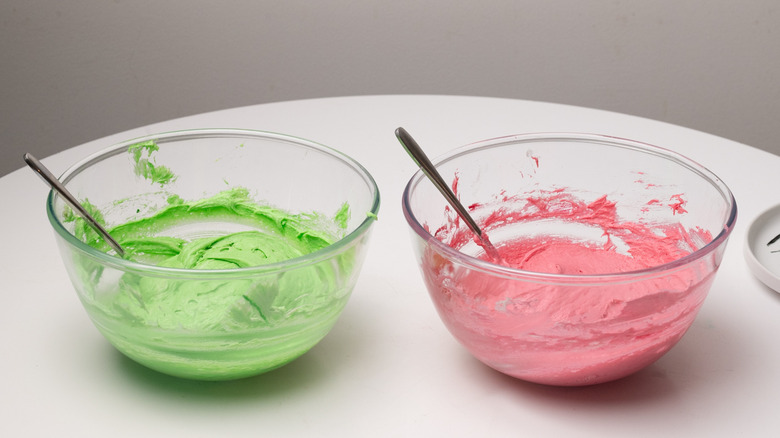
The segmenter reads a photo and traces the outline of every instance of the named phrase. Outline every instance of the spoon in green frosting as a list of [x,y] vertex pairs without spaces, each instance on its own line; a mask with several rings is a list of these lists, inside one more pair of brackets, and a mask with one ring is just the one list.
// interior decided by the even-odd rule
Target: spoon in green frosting
[[49,185],[51,189],[58,193],[68,205],[88,223],[109,245],[121,257],[125,257],[125,251],[119,244],[87,211],[81,204],[42,163],[29,153],[24,153],[24,159],[26,164],[36,172],[41,178],[45,182]]
[[448,186],[428,157],[414,139],[404,128],[400,127],[394,132],[397,138],[421,170],[435,186],[457,213],[466,223],[470,230],[475,234],[478,239],[480,244],[490,258],[497,263],[501,263],[502,259],[497,250],[473,219],[454,193]]

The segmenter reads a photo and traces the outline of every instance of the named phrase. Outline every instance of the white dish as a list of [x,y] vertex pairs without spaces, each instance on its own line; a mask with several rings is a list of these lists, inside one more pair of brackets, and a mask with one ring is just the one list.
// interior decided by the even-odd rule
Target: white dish
[[780,205],[776,205],[760,214],[752,223],[748,231],[744,248],[744,255],[748,265],[755,277],[775,291],[780,293],[780,238],[776,238],[780,235]]

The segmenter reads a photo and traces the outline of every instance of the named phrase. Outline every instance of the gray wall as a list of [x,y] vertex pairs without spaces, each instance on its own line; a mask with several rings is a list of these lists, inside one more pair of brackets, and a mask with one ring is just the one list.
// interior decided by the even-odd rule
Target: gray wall
[[20,155],[27,150],[42,158],[63,149],[113,133],[162,120],[229,107],[285,100],[343,95],[415,93],[481,95],[550,101],[628,113],[699,129],[780,154],[774,131],[780,117],[780,12],[777,0],[602,0],[468,0],[333,0],[227,1],[173,0],[55,1],[3,0],[0,11],[0,175],[23,166]]

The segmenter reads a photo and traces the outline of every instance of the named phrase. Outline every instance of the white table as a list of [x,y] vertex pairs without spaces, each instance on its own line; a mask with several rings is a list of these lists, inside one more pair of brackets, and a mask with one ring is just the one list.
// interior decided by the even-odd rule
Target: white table
[[[76,147],[42,160],[56,175],[88,154],[119,141],[149,133],[199,127],[238,127],[283,132],[334,146],[361,162],[378,181],[383,202],[364,269],[348,306],[333,331],[309,353],[279,370],[238,382],[208,383],[179,380],[145,369],[116,352],[94,328],[79,303],[60,260],[44,208],[47,187],[19,160],[20,169],[0,179],[0,196],[2,200],[0,269],[3,285],[0,325],[1,340],[0,436],[348,436],[371,437],[396,436],[779,436],[780,424],[780,295],[762,285],[750,274],[742,254],[747,227],[759,213],[780,201],[780,158],[749,146],[678,126],[610,112],[530,101],[448,96],[366,96],[295,101],[245,107],[192,116],[131,130]],[[711,169],[730,186],[738,202],[739,218],[711,293],[692,328],[675,348],[652,366],[623,380],[591,387],[567,388],[540,386],[505,377],[474,360],[446,331],[435,312],[412,257],[408,231],[399,206],[402,189],[416,168],[393,136],[398,125],[408,129],[432,157],[475,140],[530,131],[580,131],[622,136],[674,149]]]

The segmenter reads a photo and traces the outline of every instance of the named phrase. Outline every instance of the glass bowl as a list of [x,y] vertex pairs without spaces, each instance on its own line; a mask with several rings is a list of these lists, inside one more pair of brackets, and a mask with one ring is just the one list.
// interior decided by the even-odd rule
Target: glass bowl
[[[61,176],[62,183],[95,213],[129,254],[126,258],[116,257],[94,231],[73,215],[60,197],[50,192],[46,208],[67,271],[84,308],[99,331],[121,352],[144,366],[175,376],[201,380],[225,380],[252,376],[282,366],[308,351],[329,332],[347,303],[357,279],[380,202],[379,191],[373,178],[361,165],[344,154],[311,141],[275,133],[233,129],[204,129],[157,134],[116,144],[77,163]],[[184,257],[178,241],[206,242]],[[242,242],[248,235],[262,243],[258,247]],[[222,237],[230,232],[243,237],[232,240]],[[166,252],[171,239],[175,252]],[[270,244],[285,235],[282,244]]]
[[693,322],[711,286],[737,217],[736,202],[726,185],[708,169],[672,151],[634,141],[592,134],[546,133],[497,138],[462,147],[433,162],[498,250],[503,259],[492,262],[433,185],[419,172],[412,177],[403,193],[402,206],[424,282],[440,317],[453,336],[477,359],[505,374],[536,383],[566,386],[595,384],[625,377],[656,361],[681,338]]

